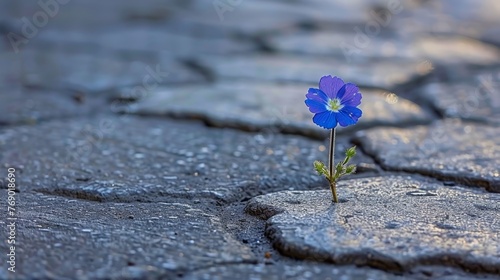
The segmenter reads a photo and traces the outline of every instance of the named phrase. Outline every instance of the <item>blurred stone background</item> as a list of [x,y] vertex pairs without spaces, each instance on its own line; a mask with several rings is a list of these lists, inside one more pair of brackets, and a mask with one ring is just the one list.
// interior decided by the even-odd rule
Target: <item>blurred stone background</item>
[[[2,60],[7,67],[2,67],[3,84],[11,91],[23,91],[17,94],[9,94],[8,99],[15,99],[14,95],[27,95],[23,102],[14,101],[7,110],[16,111],[15,116],[4,115],[0,121],[4,123],[34,121],[60,115],[72,115],[98,112],[99,98],[114,101],[134,101],[133,106],[111,106],[114,111],[128,110],[133,113],[173,115],[188,118],[199,117],[222,126],[243,126],[253,130],[285,123],[291,127],[282,129],[307,134],[318,134],[310,122],[310,115],[301,103],[304,88],[314,86],[322,75],[332,74],[365,88],[366,96],[374,106],[367,107],[361,125],[394,124],[396,115],[400,122],[423,122],[429,119],[411,101],[445,115],[479,119],[498,117],[498,99],[483,93],[476,94],[474,102],[466,93],[498,82],[498,72],[480,72],[499,63],[498,4],[494,1],[379,1],[353,1],[349,5],[320,1],[106,1],[49,1],[4,1],[1,8]],[[42,103],[51,98],[53,110],[44,110]],[[463,85],[442,84],[448,80],[461,81]]]

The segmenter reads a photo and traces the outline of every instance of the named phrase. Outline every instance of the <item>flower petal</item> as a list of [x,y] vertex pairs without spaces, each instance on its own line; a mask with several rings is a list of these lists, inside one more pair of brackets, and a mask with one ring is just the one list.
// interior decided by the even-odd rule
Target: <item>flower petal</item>
[[307,95],[306,93],[306,98],[315,100],[326,104],[328,99],[327,95],[322,91],[320,89],[310,88],[308,91]]
[[342,110],[336,114],[337,121],[339,122],[340,126],[344,127],[355,124],[357,121],[350,117],[347,112],[346,112]]
[[326,105],[324,102],[316,100],[317,99],[307,99],[306,98],[305,103],[308,107],[310,112],[313,113],[319,113],[323,112],[327,110]]
[[360,92],[359,93],[359,88],[354,84],[350,83],[346,83],[339,91],[338,98],[342,99],[341,100],[341,104],[345,106],[350,106],[355,107],[359,105],[360,105],[362,96]]
[[356,122],[358,121],[358,120],[362,115],[362,110],[358,109],[360,108],[349,106],[344,106],[340,111],[344,113],[351,118]]
[[345,84],[343,80],[337,77],[333,77],[330,75],[328,76],[323,76],[320,80],[319,85],[319,89],[323,91],[330,99],[333,99],[337,97],[338,92],[344,85]]
[[336,115],[339,115],[331,111],[324,111],[324,112],[316,114],[313,118],[313,122],[319,126],[326,129],[331,129],[335,127],[336,127],[337,123]]

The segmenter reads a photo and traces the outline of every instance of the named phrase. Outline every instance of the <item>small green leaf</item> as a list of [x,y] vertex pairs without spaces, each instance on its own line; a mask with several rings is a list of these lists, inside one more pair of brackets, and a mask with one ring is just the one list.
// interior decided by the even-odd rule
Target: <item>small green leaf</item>
[[343,167],[343,165],[339,162],[336,166],[336,173],[340,173],[342,171]]
[[342,165],[345,165],[349,162],[350,158],[349,156],[346,156],[342,163]]
[[346,170],[346,174],[351,174],[355,173],[356,169],[356,166],[354,165],[350,165],[348,166],[347,166]]
[[324,164],[323,163],[319,161],[315,161],[314,163],[314,167],[317,173],[321,175],[323,171]]
[[327,177],[329,177],[328,171],[323,163],[319,161],[315,161],[314,163],[314,167],[316,171],[319,175],[323,175]]
[[341,175],[343,170],[343,166],[341,162],[340,162],[336,165],[335,170],[335,172],[332,177],[333,177],[333,181],[336,181]]
[[354,146],[346,150],[346,156],[350,158],[354,157],[356,154],[356,146]]

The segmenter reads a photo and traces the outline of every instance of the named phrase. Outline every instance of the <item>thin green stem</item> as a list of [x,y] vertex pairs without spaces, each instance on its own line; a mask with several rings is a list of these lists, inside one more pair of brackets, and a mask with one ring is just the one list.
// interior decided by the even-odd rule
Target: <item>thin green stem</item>
[[338,202],[336,191],[336,184],[334,181],[334,165],[335,145],[335,140],[336,130],[334,127],[331,131],[330,137],[329,158],[329,166],[330,176],[329,180],[334,202]]
[[338,201],[338,199],[336,189],[336,183],[335,181],[331,181],[330,184],[330,188],[332,192],[333,200],[333,202],[337,203]]

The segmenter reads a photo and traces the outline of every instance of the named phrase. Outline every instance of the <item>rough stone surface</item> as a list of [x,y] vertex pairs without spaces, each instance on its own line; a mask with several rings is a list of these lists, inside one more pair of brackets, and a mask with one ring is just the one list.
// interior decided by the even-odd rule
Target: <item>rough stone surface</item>
[[423,60],[429,60],[433,62],[437,62],[441,64],[445,63],[449,65],[463,64],[464,63],[483,65],[492,65],[500,63],[500,51],[493,46],[468,38],[456,36],[447,36],[439,37],[435,36],[433,37],[422,37],[414,42],[415,49],[418,57]]
[[[199,1],[194,1],[190,4],[178,5],[175,14],[181,16],[187,21],[200,23],[204,25],[220,27],[221,26],[228,27],[236,32],[254,35],[278,31],[296,26],[301,24],[318,25],[322,23],[330,25],[333,23],[341,24],[362,22],[369,19],[370,7],[385,2],[368,0],[352,1],[350,5],[342,5],[338,3],[330,2],[326,3],[322,1],[295,1],[292,3],[288,1],[274,1],[257,0],[253,1],[233,2],[236,4],[227,6],[222,3],[217,2],[215,6],[213,2]],[[259,15],[260,20],[255,20],[255,15]]]
[[[50,26],[46,26],[45,29],[62,30],[77,30],[98,31],[103,27],[118,26],[128,23],[150,23],[178,31],[187,26],[190,35],[197,33],[191,28],[196,27],[210,33],[212,29],[222,29],[243,34],[258,34],[298,25],[303,23],[312,24],[326,23],[330,25],[337,23],[357,23],[369,20],[371,7],[378,5],[387,4],[382,0],[366,0],[352,1],[350,6],[337,3],[325,3],[321,1],[272,1],[258,0],[246,2],[216,3],[209,1],[191,1],[175,0],[166,5],[164,1],[158,0],[149,0],[138,3],[131,1],[119,1],[119,6],[114,0],[106,4],[96,0],[90,0],[83,3],[70,3],[60,6],[61,13],[50,20]],[[5,15],[17,17],[28,16],[22,11],[30,11],[31,15],[41,9],[36,2],[25,0],[21,0],[1,5]],[[257,22],[254,15],[258,15],[262,18]]]
[[232,266],[225,266],[213,267],[197,271],[186,275],[184,279],[191,280],[197,279],[212,280],[234,279],[234,275],[244,275],[245,279],[267,279],[271,280],[286,279],[295,279],[299,280],[308,279],[320,279],[331,280],[338,279],[353,280],[376,279],[384,280],[401,279],[408,279],[402,276],[398,276],[378,270],[371,269],[357,268],[348,266],[336,267],[328,265],[305,263],[306,264],[284,265],[280,264],[270,265],[250,265],[240,264]]
[[380,177],[376,178],[347,180],[339,182],[339,195],[342,203],[332,204],[330,191],[288,191],[269,194],[254,198],[247,205],[247,212],[267,219],[266,232],[276,248],[285,255],[310,260],[373,266],[386,270],[407,271],[418,265],[439,265],[463,268],[468,271],[479,272],[500,273],[500,242],[498,234],[500,227],[497,217],[500,210],[500,201],[497,195],[478,190],[473,190],[461,187],[449,187],[427,180],[423,181],[410,177]]
[[451,121],[439,121],[428,127],[421,126],[410,129],[385,129],[369,130],[358,134],[357,140],[365,151],[373,157],[386,169],[421,173],[442,179],[456,181],[472,186],[485,187],[487,191],[500,192],[500,175],[499,171],[500,161],[499,128],[491,126],[450,120]]
[[[48,193],[99,201],[164,201],[170,197],[210,197],[230,201],[244,200],[268,190],[323,188],[327,187],[324,179],[314,173],[312,166],[314,160],[326,160],[326,149],[323,143],[306,139],[269,134],[253,134],[224,129],[211,129],[200,124],[156,119],[124,116],[48,122],[34,127],[26,126],[6,129],[0,132],[0,161],[3,166],[14,166],[29,176],[21,176],[21,191],[36,189]],[[359,154],[354,161],[369,170],[374,169],[371,161]],[[340,138],[337,150],[340,154],[350,145]],[[8,144],[17,141],[16,149],[11,149]]]
[[288,33],[274,34],[265,37],[266,42],[271,48],[280,53],[285,52],[296,53],[306,55],[338,56],[344,57],[346,62],[357,61],[361,61],[366,62],[371,57],[387,57],[403,59],[404,58],[408,59],[415,56],[415,50],[412,48],[408,48],[409,42],[401,37],[397,36],[378,36],[371,38],[362,44],[356,44],[356,34],[355,30],[346,30],[349,32],[332,32],[328,30],[323,30],[311,32],[305,31],[299,32],[296,30],[292,30]]
[[428,100],[430,104],[444,116],[454,118],[459,118],[496,124],[500,124],[500,70],[495,71],[493,70],[477,75],[473,81],[465,82],[465,81],[454,83],[431,83],[424,86],[420,91],[420,95]]
[[[17,0],[0,2],[0,209],[5,209],[7,168],[16,167],[18,208],[18,275],[7,272],[6,243],[0,242],[0,279],[342,279],[498,279],[498,196],[488,191],[499,192],[498,93],[500,2],[496,0],[410,1],[374,0],[331,1],[315,0],[216,0],[113,0],[107,1]],[[362,148],[354,159],[358,173],[340,181],[339,194],[348,201],[324,210],[329,205],[327,181],[313,172],[313,160],[327,161],[327,132],[313,125],[303,95],[324,75],[336,75],[359,86],[365,95],[362,105],[364,114],[358,124],[338,133],[336,151],[337,162],[345,149],[357,143]],[[251,202],[269,216],[285,210],[266,221],[245,213],[246,202],[258,195],[284,191],[322,190],[326,191],[296,195],[302,200],[283,200],[284,193],[269,194],[267,203]],[[289,239],[273,248],[272,241],[304,233],[304,239]],[[6,221],[0,213],[0,240],[6,232]],[[335,247],[329,239],[341,240],[347,247]],[[291,227],[278,228],[285,215]],[[358,212],[332,218],[324,214]],[[449,118],[459,118],[468,122],[456,123]],[[357,136],[354,131],[371,129]],[[344,41],[349,49],[339,48]],[[468,187],[456,187],[459,181]]]
[[[114,275],[118,280],[120,273],[129,276],[136,274],[139,279],[154,273],[168,275],[218,265],[255,262],[255,258],[249,249],[225,232],[225,227],[217,216],[207,213],[206,209],[195,207],[180,201],[176,203],[136,204],[103,203],[76,200],[31,193],[17,193],[18,209],[23,209],[17,212],[17,253],[19,257],[16,275],[17,279],[63,278],[100,279]],[[7,252],[6,243],[2,241],[0,248],[3,252]],[[0,197],[4,202],[7,198],[6,192],[1,192]],[[0,224],[5,229],[7,221],[1,219]]]
[[[344,57],[346,62],[358,61],[365,62],[378,57],[397,59],[409,59],[422,62],[427,61],[431,63],[446,63],[453,64],[466,63],[487,65],[496,64],[500,61],[500,53],[497,48],[475,40],[458,36],[424,36],[417,38],[394,34],[387,34],[370,38],[362,44],[356,43],[358,34],[353,30],[347,33],[333,32],[325,30],[314,32],[290,32],[290,34],[270,35],[265,39],[271,48],[279,52],[289,52],[302,54],[332,56],[332,55]],[[433,69],[422,69],[422,72],[429,71]]]
[[397,29],[399,33],[416,36],[424,34],[456,34],[468,37],[477,38],[481,38],[484,33],[491,28],[498,26],[499,21],[498,12],[500,7],[498,2],[491,0],[479,2],[471,0],[461,0],[457,1],[443,1],[439,2],[433,1],[416,1],[408,2],[398,14],[392,15],[387,28]]
[[225,38],[199,38],[183,34],[177,34],[166,31],[162,28],[155,29],[150,26],[147,25],[143,26],[131,26],[125,29],[113,29],[100,31],[99,33],[95,32],[76,34],[72,31],[65,33],[60,31],[48,32],[44,32],[37,41],[41,44],[60,44],[61,36],[65,38],[64,44],[75,46],[80,45],[92,46],[94,49],[103,48],[111,51],[122,52],[163,52],[180,57],[189,57],[194,53],[219,54],[243,53],[256,50],[256,45],[244,40],[240,41],[236,40],[229,41]]
[[[73,1],[60,2],[58,13],[50,18],[46,25],[41,28],[37,28],[40,32],[31,40],[36,40],[37,37],[47,30],[57,30],[62,31],[71,30],[80,31],[84,30],[97,32],[105,28],[116,26],[122,26],[131,19],[131,15],[136,14],[151,15],[143,18],[147,22],[161,22],[162,18],[167,20],[167,8],[163,0],[145,0],[140,3],[133,1],[109,1],[105,3],[97,0],[83,1],[85,2]],[[33,17],[39,11],[45,11],[38,2],[34,2],[29,0],[21,0],[17,1],[7,1],[2,3],[1,10],[9,18],[13,18],[19,21],[24,16],[33,23]],[[173,0],[173,5],[177,5],[183,1]],[[22,33],[21,26],[16,32],[21,35]],[[64,41],[65,37],[60,40]]]
[[481,38],[484,41],[497,46],[500,46],[500,27],[497,26],[485,31]]
[[[266,129],[323,138],[328,135],[327,131],[320,128],[311,121],[313,116],[304,104],[305,96],[308,85],[265,83],[235,82],[231,83],[218,83],[214,85],[203,85],[186,87],[160,88],[145,95],[144,99],[128,107],[127,112],[149,115],[166,115],[181,118],[190,118],[201,119],[215,126],[243,128],[253,131]],[[391,93],[378,90],[361,89],[363,96],[363,101],[360,107],[364,114],[357,125],[345,128],[339,127],[339,132],[365,128],[380,125],[395,125],[399,126],[429,122],[430,118],[423,109],[414,103]],[[317,88],[317,83],[308,86]]]
[[34,124],[41,121],[57,118],[68,118],[93,114],[97,112],[109,111],[104,94],[88,94],[73,90],[69,90],[63,93],[52,90],[42,90],[19,88],[8,90],[0,90],[4,96],[0,105],[0,125],[25,124]]
[[[64,49],[51,48],[51,51],[31,50],[27,49],[18,54],[22,59],[22,70],[19,74],[24,86],[63,89],[69,88],[84,91],[101,91],[126,86],[138,86],[137,92],[141,92],[148,88],[153,88],[161,84],[193,82],[205,80],[200,74],[192,71],[175,60],[169,55],[156,54],[132,56],[124,60],[115,53],[104,51],[92,54],[76,51],[72,52]],[[52,71],[46,71],[47,67]]]
[[0,61],[1,61],[10,67],[0,67],[0,83],[1,81],[0,89],[2,92],[2,96],[7,96],[6,91],[12,90],[12,88],[17,88],[21,81],[20,77],[22,61],[20,56],[12,52],[8,52],[0,51]]
[[366,87],[391,88],[398,85],[407,83],[412,80],[427,74],[420,71],[420,61],[391,61],[385,60],[362,62],[354,62],[349,64],[349,67],[336,67],[345,64],[345,58],[339,58],[329,57],[328,59],[312,57],[285,55],[261,55],[229,56],[200,56],[199,61],[204,67],[212,70],[216,78],[233,79],[248,79],[253,80],[257,83],[264,81],[299,82],[315,84],[318,82],[318,78],[327,74],[336,75],[342,77],[345,81],[352,82],[362,87]]

